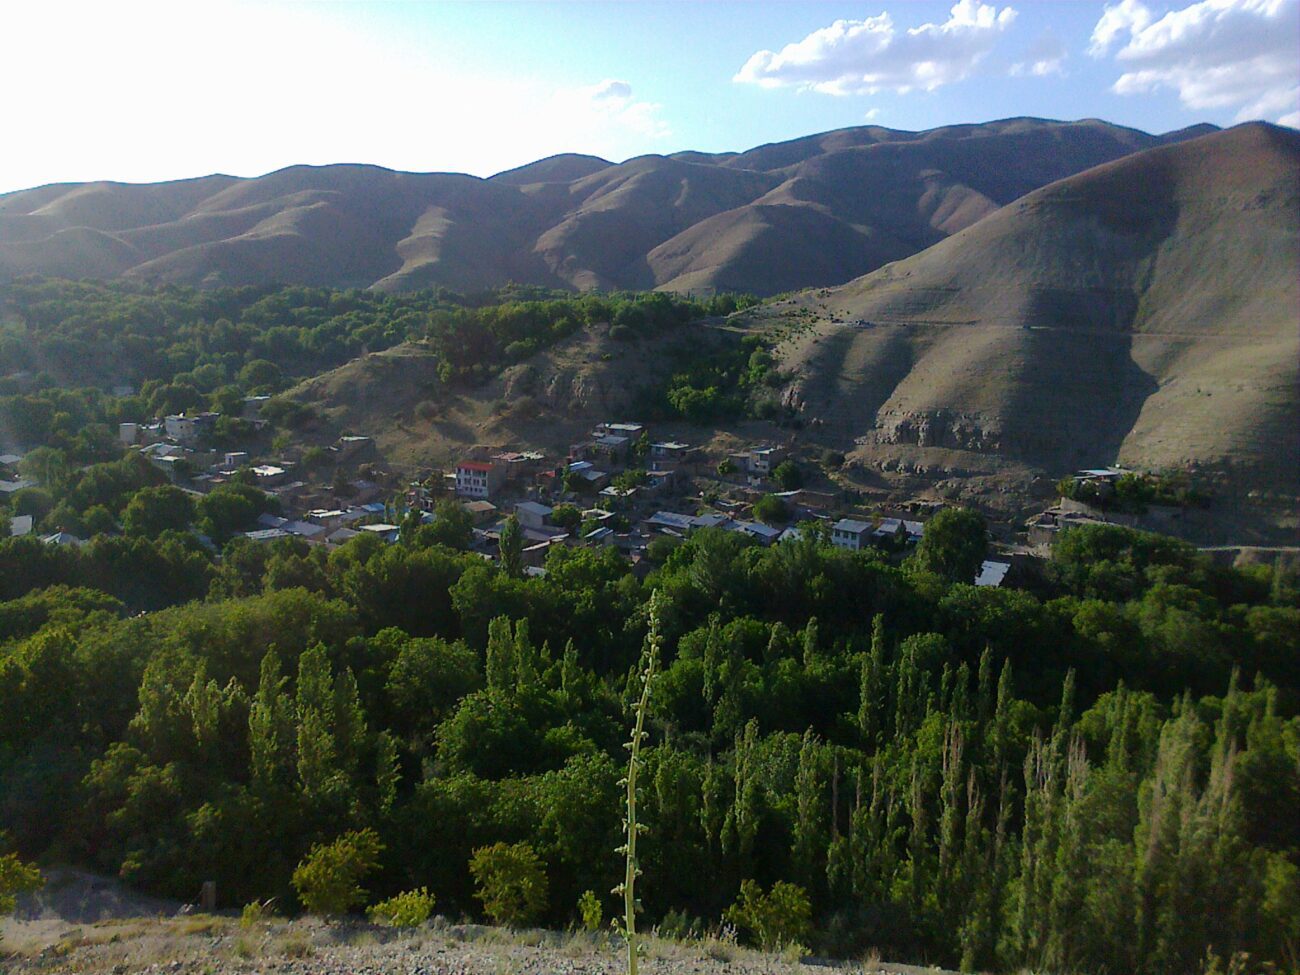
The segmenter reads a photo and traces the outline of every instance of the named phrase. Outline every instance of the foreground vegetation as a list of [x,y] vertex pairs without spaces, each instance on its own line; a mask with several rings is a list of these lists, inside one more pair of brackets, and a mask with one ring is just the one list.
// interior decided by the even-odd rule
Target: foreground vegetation
[[[205,554],[192,591],[164,591],[128,565],[105,575],[75,574],[95,549],[69,553],[21,538],[0,543],[6,599],[0,611],[0,819],[25,854],[87,863],[155,892],[193,899],[202,880],[215,880],[224,902],[300,904],[313,853],[351,835],[366,835],[359,907],[413,891],[437,900],[438,911],[565,926],[597,905],[614,914],[624,800],[619,784],[651,591],[663,600],[662,668],[648,709],[638,817],[649,826],[637,849],[646,922],[674,935],[711,929],[726,915],[748,938],[846,956],[877,948],[886,956],[975,967],[1182,972],[1199,968],[1210,950],[1294,966],[1300,892],[1298,594],[1294,577],[1273,569],[1216,569],[1181,543],[1112,527],[1067,533],[1050,574],[1029,591],[977,589],[922,568],[806,541],[762,549],[733,534],[699,531],[642,583],[612,551],[556,550],[544,578],[519,578],[417,533],[397,547],[362,537],[335,551],[231,542],[218,564]],[[492,900],[521,875],[532,893],[501,914]],[[780,904],[806,919],[794,930],[764,928]],[[183,544],[166,531],[153,545]]]

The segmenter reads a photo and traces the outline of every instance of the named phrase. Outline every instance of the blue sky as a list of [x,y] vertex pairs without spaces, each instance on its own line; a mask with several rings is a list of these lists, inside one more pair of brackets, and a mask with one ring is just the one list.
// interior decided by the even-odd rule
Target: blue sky
[[617,160],[652,152],[736,150],[844,126],[871,124],[911,130],[1022,115],[1072,119],[1092,116],[1158,133],[1205,121],[1226,125],[1256,117],[1300,127],[1300,0],[1122,0],[1103,2],[740,2],[255,2],[248,0],[68,3],[48,1],[0,5],[1,72],[10,140],[0,159],[0,192],[55,181],[102,179],[149,181],[222,172],[251,176],[295,163],[368,162],[400,169],[462,171],[484,176],[560,151],[588,152]]

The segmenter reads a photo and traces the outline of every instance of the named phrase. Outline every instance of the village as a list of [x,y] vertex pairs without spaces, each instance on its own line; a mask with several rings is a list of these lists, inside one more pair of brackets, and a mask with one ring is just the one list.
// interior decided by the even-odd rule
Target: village
[[[259,544],[289,538],[333,548],[366,533],[392,544],[400,540],[403,526],[434,522],[440,501],[460,504],[473,526],[471,549],[487,559],[499,558],[501,531],[510,517],[517,519],[523,540],[524,572],[544,575],[548,552],[555,546],[614,547],[643,576],[677,542],[699,527],[737,532],[765,546],[814,535],[846,550],[874,549],[901,558],[923,539],[926,518],[942,505],[926,499],[896,507],[868,507],[830,482],[815,490],[803,485],[810,471],[782,445],[763,441],[718,457],[691,443],[655,438],[645,423],[630,421],[601,421],[562,458],[537,451],[477,445],[446,469],[423,471],[415,478],[377,469],[370,436],[346,434],[324,449],[286,450],[265,456],[246,450],[215,450],[210,445],[219,413],[203,412],[119,424],[120,445],[143,455],[178,488],[200,497],[230,482],[253,485],[278,501],[278,514],[264,513],[240,535]],[[1101,521],[1139,526],[1137,517],[1104,509],[1126,469],[1111,467],[1079,471],[1064,481],[1055,504],[1030,519],[1016,538],[996,541],[973,584],[983,587],[1015,583],[1016,567],[1047,557],[1061,529]],[[254,432],[266,428],[260,412],[268,396],[246,397],[241,418]],[[1140,526],[1172,522],[1182,510],[1177,505],[1153,505]],[[31,515],[13,516],[9,532],[16,536],[34,532]],[[28,478],[0,479],[0,489],[10,494],[35,484]],[[52,544],[83,544],[83,539],[62,530],[42,538]],[[21,457],[7,454],[0,462],[15,468]]]

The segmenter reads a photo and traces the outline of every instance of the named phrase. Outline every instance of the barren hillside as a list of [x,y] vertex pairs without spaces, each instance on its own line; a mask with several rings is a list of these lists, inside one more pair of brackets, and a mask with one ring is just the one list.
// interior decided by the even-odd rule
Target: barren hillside
[[822,439],[853,443],[876,466],[954,464],[989,470],[1008,463],[1053,471],[1117,461],[1144,467],[1199,466],[1229,472],[1240,485],[1295,494],[1300,476],[1300,134],[1258,122],[1132,156],[1042,188],[911,258],[891,264],[837,289],[807,294],[765,312],[799,329],[781,348],[797,378],[788,393]]
[[441,285],[464,291],[516,282],[581,289],[749,290],[765,294],[840,283],[927,247],[1045,183],[1194,132],[1154,136],[1094,120],[1074,122],[1016,119],[912,133],[867,126],[732,153],[643,156],[618,164],[574,154],[551,157],[487,179],[447,173],[403,173],[362,165],[296,166],[253,179],[218,176],[146,185],[99,183],[55,185],[0,195],[0,278],[25,274],[104,278],[120,277],[200,285],[261,283],[266,281],[403,290]]

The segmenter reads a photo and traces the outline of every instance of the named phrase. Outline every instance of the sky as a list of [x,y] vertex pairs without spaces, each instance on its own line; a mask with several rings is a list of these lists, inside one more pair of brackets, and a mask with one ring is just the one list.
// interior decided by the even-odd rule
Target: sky
[[733,151],[842,127],[871,124],[909,130],[1019,116],[1071,119],[1094,117],[1152,132],[1261,119],[1300,128],[1300,0],[1172,0],[960,2],[744,2],[604,0],[600,2],[448,2],[173,0],[165,2],[0,0],[0,85],[6,141],[0,145],[0,192],[55,182],[98,180],[148,182],[220,173],[251,177],[294,164],[369,163],[409,171],[453,171],[485,176],[560,152],[583,152],[618,161],[648,153]]

